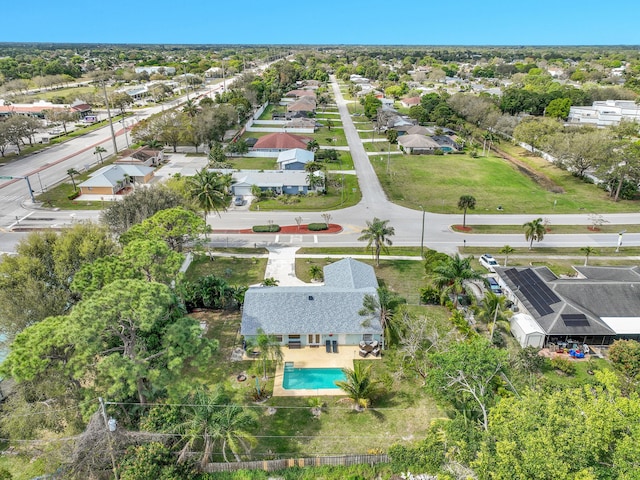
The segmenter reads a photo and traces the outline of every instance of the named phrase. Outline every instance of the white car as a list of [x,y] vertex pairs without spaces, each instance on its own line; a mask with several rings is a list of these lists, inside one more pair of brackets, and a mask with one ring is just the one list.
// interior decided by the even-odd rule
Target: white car
[[488,254],[483,254],[479,259],[479,263],[492,273],[495,273],[495,267],[499,267],[499,264],[492,255]]

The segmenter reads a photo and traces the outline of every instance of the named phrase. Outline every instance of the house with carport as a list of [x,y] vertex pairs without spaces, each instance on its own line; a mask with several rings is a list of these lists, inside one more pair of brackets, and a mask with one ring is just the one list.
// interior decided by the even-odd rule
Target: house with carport
[[362,342],[383,342],[383,332],[379,319],[369,320],[358,313],[362,308],[365,295],[377,296],[378,281],[372,266],[349,258],[324,266],[324,284],[301,286],[250,287],[245,294],[241,326],[240,332],[247,344],[255,344],[256,337],[262,332],[274,336],[280,345],[293,349],[308,347],[316,348],[335,341],[338,346],[357,346]]
[[640,340],[640,267],[596,266],[574,266],[575,277],[560,278],[546,267],[495,267],[498,282],[508,299],[514,303],[513,309],[518,313],[510,319],[512,332],[522,346],[543,347],[550,343],[557,343],[597,345],[607,345],[618,339],[629,339]]

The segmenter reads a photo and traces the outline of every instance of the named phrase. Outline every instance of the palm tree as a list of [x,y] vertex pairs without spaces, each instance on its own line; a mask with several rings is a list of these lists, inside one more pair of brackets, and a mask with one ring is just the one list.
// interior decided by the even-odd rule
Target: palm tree
[[260,352],[259,358],[263,365],[263,379],[268,379],[266,370],[268,361],[275,362],[276,365],[282,362],[283,356],[280,344],[274,335],[266,334],[262,329],[258,329],[258,333],[256,342]]
[[523,224],[523,228],[525,228],[525,239],[530,241],[530,245],[529,250],[532,250],[532,245],[534,240],[539,242],[543,239],[546,230],[542,218],[538,218]]
[[482,304],[475,308],[475,318],[486,324],[492,323],[492,327],[490,333],[492,341],[496,322],[506,320],[506,316],[504,313],[506,309],[505,307],[506,297],[496,294],[491,291],[486,291]]
[[72,168],[71,168],[66,171],[67,175],[70,176],[73,186],[74,191],[76,190],[76,186],[74,177],[75,175],[79,175],[79,173],[76,169]]
[[433,280],[434,285],[441,290],[443,297],[450,294],[454,294],[454,306],[457,307],[458,303],[458,295],[464,293],[464,282],[470,280],[481,279],[482,275],[473,269],[470,264],[472,257],[461,258],[458,253],[454,256],[449,258],[438,265],[433,270],[434,275]]
[[373,244],[375,253],[376,266],[379,266],[380,251],[384,248],[387,252],[387,246],[391,246],[392,242],[388,237],[395,235],[394,227],[387,227],[388,220],[381,220],[376,217],[371,221],[366,221],[368,227],[361,231],[361,236],[357,239],[361,241],[366,240],[368,243],[366,248],[370,248]]
[[322,280],[323,276],[323,272],[322,268],[318,265],[314,264],[315,265],[311,265],[309,272],[313,280]]
[[406,303],[406,299],[391,291],[384,287],[377,288],[377,296],[366,294],[363,299],[363,306],[358,313],[360,316],[367,317],[362,325],[366,327],[370,326],[372,320],[378,320],[383,330],[383,346],[392,342],[394,332],[393,321],[394,316],[400,305]]
[[507,267],[508,259],[509,254],[513,253],[515,250],[514,248],[508,245],[506,245],[498,252],[505,255],[504,267]]
[[198,114],[199,110],[198,106],[191,100],[187,100],[182,110],[186,115],[193,119],[197,114]]
[[102,155],[104,152],[105,154],[107,150],[104,148],[100,146],[96,146],[94,152],[92,153],[99,155],[99,160],[101,164],[103,163],[103,159]]
[[255,412],[249,410],[237,405],[226,405],[217,416],[217,437],[222,442],[221,449],[225,462],[229,462],[227,455],[227,447],[231,451],[236,461],[241,461],[239,454],[243,449],[247,454],[252,447],[257,444],[257,439],[248,431],[256,425],[257,421]]
[[580,248],[580,251],[584,253],[585,255],[585,259],[584,266],[588,265],[589,256],[592,254],[596,253],[596,251],[593,247],[587,246],[585,247]]
[[307,143],[307,150],[314,152],[314,153],[318,151],[320,147],[318,142],[316,140],[312,140]]
[[321,162],[313,161],[309,162],[305,165],[305,171],[309,173],[306,178],[310,189],[315,189],[318,185],[324,189],[324,175],[316,175],[316,172],[325,170],[324,166]]
[[346,368],[342,369],[346,379],[345,381],[336,381],[335,384],[344,391],[353,403],[356,410],[361,411],[370,406],[372,397],[377,393],[379,382],[373,379],[371,375],[371,364],[365,366],[362,362],[354,362],[354,368],[350,369]]
[[192,197],[196,199],[199,205],[204,211],[205,222],[208,215],[212,211],[217,213],[221,210],[225,211],[227,207],[227,200],[226,195],[228,187],[231,181],[230,175],[223,175],[218,172],[213,172],[204,168],[188,179],[188,190]]
[[466,217],[467,209],[471,209],[471,210],[475,209],[476,203],[476,198],[470,195],[462,195],[459,199],[458,204],[458,208],[463,210],[463,228],[467,227],[466,226]]
[[185,462],[189,452],[200,446],[203,452],[200,463],[203,468],[210,461],[215,444],[220,442],[224,460],[227,461],[227,446],[238,460],[238,452],[242,449],[248,450],[251,445],[255,444],[255,438],[247,431],[256,424],[255,413],[236,405],[230,405],[227,396],[219,386],[212,394],[204,390],[199,390],[187,401],[190,405],[189,409],[185,414],[185,420],[174,427],[182,436],[185,441],[178,458],[179,463]]
[[277,286],[279,282],[280,281],[272,277],[267,277],[269,278],[266,278],[262,281],[261,286],[268,287]]

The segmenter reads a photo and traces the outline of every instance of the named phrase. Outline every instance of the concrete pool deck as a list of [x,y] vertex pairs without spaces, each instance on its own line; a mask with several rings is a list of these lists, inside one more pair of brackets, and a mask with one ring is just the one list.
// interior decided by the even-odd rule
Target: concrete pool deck
[[[340,345],[338,349],[338,353],[326,353],[324,346],[316,348],[306,347],[299,349],[294,349],[282,348],[283,362],[277,366],[274,382],[273,396],[334,396],[346,395],[341,389],[303,389],[287,390],[283,388],[284,366],[286,362],[292,362],[295,368],[353,368],[353,360],[362,358],[358,355],[359,350],[359,346],[344,346]],[[381,357],[371,357],[370,360],[379,360]]]

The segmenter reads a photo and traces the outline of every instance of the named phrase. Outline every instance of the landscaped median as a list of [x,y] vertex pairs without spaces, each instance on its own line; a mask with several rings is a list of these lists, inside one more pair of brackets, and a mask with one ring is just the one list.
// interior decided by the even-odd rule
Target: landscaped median
[[[554,225],[549,222],[546,226],[546,231],[545,235],[558,234],[617,234],[623,230],[627,233],[640,233],[640,225],[634,224],[607,224],[598,226],[590,225]],[[524,234],[524,225],[472,225],[467,224],[464,228],[460,225],[452,225],[451,229],[456,232],[470,234]]]
[[[289,234],[293,235],[298,234],[331,234],[340,233],[343,229],[341,225],[335,224],[313,223],[311,224],[307,224],[282,226],[274,224],[266,225],[258,225],[254,226],[250,229],[237,229],[233,230],[229,229],[221,230],[212,230],[212,234],[240,234],[263,233],[270,233]],[[321,228],[321,226],[326,226],[326,228]]]

